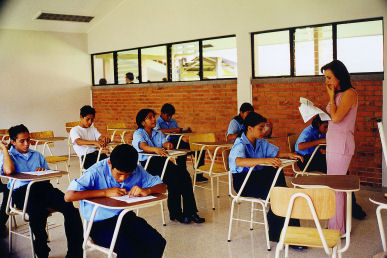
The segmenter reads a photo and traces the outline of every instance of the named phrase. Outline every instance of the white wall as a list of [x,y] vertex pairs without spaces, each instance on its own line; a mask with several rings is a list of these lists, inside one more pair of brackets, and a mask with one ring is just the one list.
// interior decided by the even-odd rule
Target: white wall
[[[67,136],[65,129],[65,122],[79,120],[79,108],[85,104],[90,104],[91,67],[90,56],[87,52],[87,34],[81,34],[44,32],[12,30],[0,30],[0,100],[0,128],[8,128],[13,125],[23,123],[32,131],[53,130],[56,136]],[[67,143],[64,142],[56,145],[55,149],[59,155],[67,153]]]

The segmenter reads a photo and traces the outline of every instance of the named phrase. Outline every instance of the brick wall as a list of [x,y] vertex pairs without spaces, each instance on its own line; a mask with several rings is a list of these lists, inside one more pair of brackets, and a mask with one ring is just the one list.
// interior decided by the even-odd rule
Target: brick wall
[[[271,80],[254,80],[252,89],[253,95],[253,103],[255,110],[270,119],[274,125],[273,136],[280,136],[280,138],[273,140],[274,144],[278,145],[281,150],[288,151],[286,135],[290,133],[299,133],[310,123],[304,124],[298,110],[299,102],[299,97],[304,97],[310,100],[317,106],[324,110],[328,102],[328,96],[322,83],[321,79],[311,79],[312,82],[299,82],[275,83]],[[355,154],[352,160],[350,168],[351,174],[359,175],[363,185],[369,185],[375,187],[381,187],[382,183],[382,173],[381,169],[382,155],[381,145],[379,135],[375,118],[382,118],[382,80],[374,81],[353,81],[353,85],[357,90],[359,97],[359,105],[356,124],[355,135],[356,147]],[[290,174],[289,168],[285,173]]]

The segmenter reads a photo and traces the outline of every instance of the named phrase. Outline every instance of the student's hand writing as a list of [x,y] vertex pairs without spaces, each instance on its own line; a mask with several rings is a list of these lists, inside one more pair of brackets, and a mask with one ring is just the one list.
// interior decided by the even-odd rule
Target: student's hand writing
[[155,153],[161,156],[167,156],[168,154],[169,153],[165,150],[167,149],[161,148],[156,147],[155,149]]
[[151,193],[150,189],[144,189],[138,186],[133,186],[129,192],[128,194],[130,198],[131,197],[133,196],[136,197],[143,196],[141,197],[147,196]]
[[165,142],[163,145],[164,148],[168,150],[170,150],[174,148],[173,144],[170,142]]
[[282,162],[281,162],[280,158],[265,158],[264,161],[265,159],[265,164],[275,167],[277,167],[281,166]]
[[289,153],[288,155],[289,159],[297,159],[301,161],[302,163],[304,161],[303,157],[297,154],[293,153]]
[[43,168],[38,168],[34,171],[45,171],[47,169]]
[[125,188],[113,187],[115,188],[111,188],[105,189],[105,196],[107,197],[122,196],[127,194],[127,192]]

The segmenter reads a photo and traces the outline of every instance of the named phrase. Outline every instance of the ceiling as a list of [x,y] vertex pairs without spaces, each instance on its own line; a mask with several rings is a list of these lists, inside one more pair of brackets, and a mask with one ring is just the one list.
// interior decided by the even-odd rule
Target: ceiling
[[[83,33],[88,32],[92,26],[99,22],[115,8],[119,6],[124,0],[0,0],[0,29],[15,29],[26,30],[49,31]],[[37,20],[36,17],[42,12],[57,13],[61,14],[93,16],[96,17],[89,23],[61,21]]]

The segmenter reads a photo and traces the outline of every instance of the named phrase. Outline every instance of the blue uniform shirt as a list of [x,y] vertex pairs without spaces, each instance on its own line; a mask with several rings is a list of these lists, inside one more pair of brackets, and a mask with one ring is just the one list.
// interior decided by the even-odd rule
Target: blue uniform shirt
[[[160,115],[156,120],[156,127],[154,128],[155,130],[166,129],[170,129],[179,128],[179,127],[176,120],[172,118],[171,118],[169,122],[165,122]],[[173,135],[168,137],[169,140],[176,139],[178,139],[178,136],[173,136]]]
[[[161,131],[158,131],[154,129],[152,131],[152,137],[149,137],[148,133],[146,132],[144,128],[138,128],[133,134],[132,146],[136,149],[139,153],[144,151],[139,147],[139,143],[146,142],[149,146],[153,147],[157,147],[162,148],[163,143],[167,142],[166,141],[165,136]],[[148,158],[148,156],[139,154],[139,161],[146,161]]]
[[[108,164],[108,158],[98,162],[85,171],[83,175],[78,179],[74,179],[70,184],[67,190],[79,191],[105,189],[116,187],[120,187],[124,188],[128,191],[134,186],[136,185],[142,188],[149,188],[162,183],[161,179],[157,176],[152,176],[139,165],[124,182],[120,183],[115,180],[112,174],[110,166]],[[118,215],[123,210],[116,210],[99,207],[96,214],[94,221],[101,221]],[[80,200],[80,210],[83,217],[89,222],[94,205]]]
[[[242,133],[241,137],[236,139],[234,144],[230,152],[229,157],[229,166],[232,173],[236,173],[247,172],[249,169],[249,167],[238,167],[235,161],[237,157],[244,158],[272,158],[277,156],[279,148],[276,146],[271,144],[263,139],[257,139],[255,149],[246,136],[245,133]],[[261,170],[264,166],[256,166],[253,171]]]
[[305,155],[309,154],[311,155],[316,147],[316,146],[309,148],[310,149],[299,150],[298,145],[299,147],[299,143],[308,142],[314,141],[319,139],[326,138],[326,135],[324,134],[319,133],[318,129],[315,128],[311,125],[310,125],[303,130],[298,139],[295,145],[295,149],[297,153],[301,155]]
[[[18,151],[12,146],[9,152],[11,158],[14,164],[15,168],[15,173],[26,172],[30,172],[34,171],[38,168],[42,168],[49,169],[47,162],[43,155],[39,152],[28,149],[27,153],[23,154]],[[29,181],[16,181],[14,187],[16,189],[29,183]],[[4,158],[2,155],[0,162],[1,173],[4,174],[3,168]],[[8,188],[10,189],[13,179],[8,184]]]
[[227,136],[231,134],[237,134],[246,128],[244,127],[243,123],[239,123],[235,118],[230,121],[227,133]]

